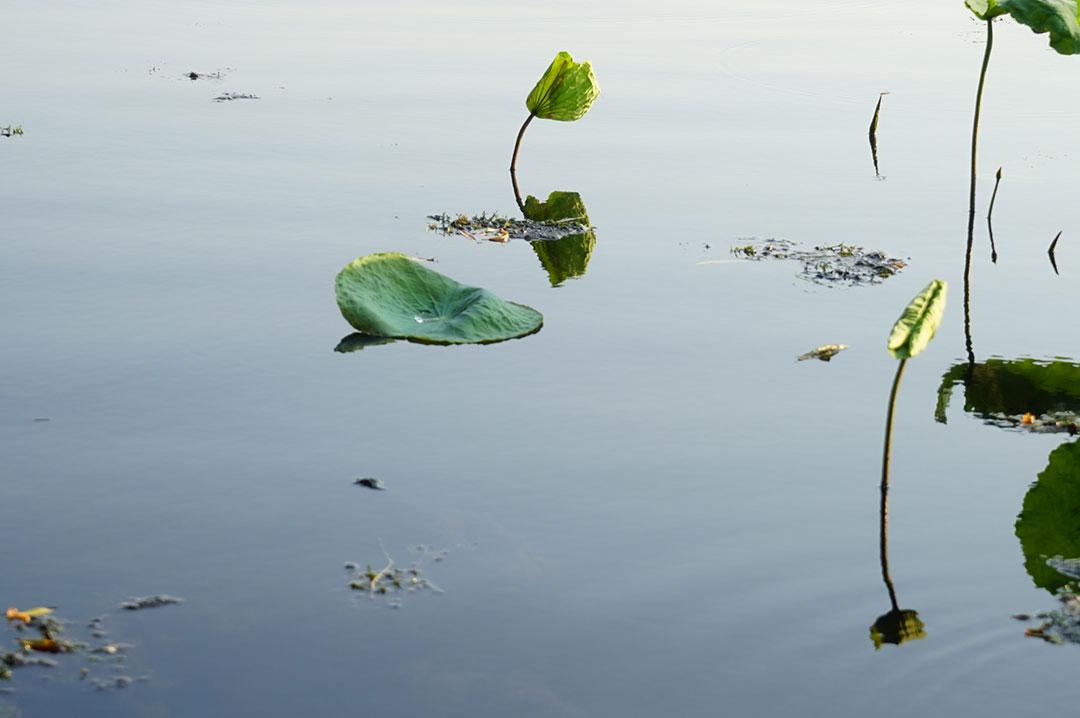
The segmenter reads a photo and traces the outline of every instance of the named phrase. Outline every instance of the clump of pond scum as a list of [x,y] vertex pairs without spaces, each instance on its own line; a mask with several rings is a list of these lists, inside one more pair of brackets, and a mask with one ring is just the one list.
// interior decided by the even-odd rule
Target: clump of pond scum
[[427,219],[434,220],[427,228],[446,236],[463,236],[474,241],[506,242],[512,239],[523,239],[529,241],[551,241],[574,235],[582,234],[592,229],[587,223],[575,219],[546,221],[513,218],[496,214],[482,214],[470,217],[464,214],[450,215],[444,213],[436,215],[429,215]]
[[255,94],[231,92],[225,92],[211,100],[217,102],[226,102],[238,100],[256,100],[261,98]]
[[160,594],[144,597],[133,598],[121,603],[119,607],[126,610],[132,611],[183,603],[183,599],[164,594]]
[[400,599],[407,595],[425,592],[442,594],[443,590],[426,577],[423,567],[424,561],[442,562],[447,555],[446,551],[434,551],[422,545],[415,547],[420,556],[408,566],[399,566],[383,548],[383,562],[378,565],[368,564],[362,570],[357,562],[349,562],[344,565],[349,581],[348,586],[351,590],[367,594],[370,599],[385,598],[391,608],[401,608]]
[[879,283],[903,270],[907,266],[904,260],[889,256],[884,252],[841,243],[833,245],[816,246],[811,249],[801,249],[797,243],[784,239],[750,240],[732,247],[731,253],[740,259],[752,261],[787,260],[798,262],[801,266],[799,277],[816,284],[831,286],[859,286]]
[[[1025,630],[1025,635],[1041,639],[1049,643],[1058,644],[1071,643],[1080,645],[1080,598],[1073,592],[1064,588],[1056,597],[1061,607],[1055,610],[1036,614],[1033,618],[1042,622],[1037,626],[1030,627]],[[1032,617],[1025,615],[1015,617],[1021,620],[1032,620]],[[1047,564],[1053,565],[1050,559]]]
[[[152,678],[146,671],[135,676],[128,661],[135,647],[133,643],[110,641],[105,617],[93,618],[81,628],[73,622],[57,618],[54,614],[40,615],[16,613],[12,618],[10,610],[6,627],[18,648],[10,651],[0,650],[0,681],[18,682],[23,669],[47,669],[57,675],[50,677],[52,684],[58,686],[64,683],[86,685],[100,691],[125,688],[137,681],[146,681]],[[89,633],[85,640],[69,635],[68,628],[78,633]]]

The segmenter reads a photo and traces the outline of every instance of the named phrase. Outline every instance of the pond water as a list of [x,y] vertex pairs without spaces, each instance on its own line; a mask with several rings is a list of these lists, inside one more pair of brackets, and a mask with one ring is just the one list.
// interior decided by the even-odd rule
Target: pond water
[[[940,379],[966,360],[961,309],[970,119],[985,30],[959,2],[588,2],[170,2],[6,2],[3,11],[4,100],[0,125],[21,124],[24,135],[2,138],[0,450],[3,606],[53,605],[73,636],[88,640],[87,621],[103,615],[110,639],[134,644],[121,670],[62,655],[58,669],[19,668],[0,694],[0,716],[164,716],[306,715],[457,716],[955,715],[1042,715],[1073,706],[1076,649],[1028,638],[1013,614],[1052,610],[1057,601],[1030,577],[1014,526],[1029,488],[1066,435],[989,427],[958,386],[941,422],[935,419]],[[979,202],[983,216],[997,166],[1005,167],[995,212],[996,266],[979,219],[972,276],[972,340],[977,359],[1076,356],[1080,213],[1074,203],[1078,59],[1058,56],[1024,27],[1000,20],[983,109]],[[397,342],[342,354],[333,349],[351,330],[334,305],[333,276],[353,258],[384,250],[438,258],[431,268],[544,312],[542,332],[492,346],[436,347]],[[427,215],[516,211],[506,168],[528,91],[558,49],[592,61],[604,93],[579,123],[533,122],[517,170],[525,193],[579,192],[597,238],[585,274],[556,286],[527,242],[474,242],[429,231]],[[904,305],[935,276],[951,283],[950,305],[934,343],[908,365],[896,412],[890,499],[890,568],[901,608],[918,611],[926,637],[875,649],[869,627],[891,607],[879,564],[879,477],[886,404],[896,364],[883,344]],[[905,271],[874,286],[824,287],[802,280],[791,262],[716,262],[753,239],[864,246],[907,261]],[[373,598],[350,588],[346,562],[382,568],[388,554],[402,567],[417,561],[432,590]],[[873,169],[866,131],[879,92],[886,91],[877,137],[881,180]],[[92,677],[146,677],[123,690],[96,691],[77,671],[86,665]],[[184,603],[126,613],[119,602],[163,592]],[[829,363],[794,358],[827,342],[851,346]],[[1045,248],[1060,229],[1056,277]],[[212,102],[227,91],[259,98]],[[352,484],[376,476],[385,492]]]

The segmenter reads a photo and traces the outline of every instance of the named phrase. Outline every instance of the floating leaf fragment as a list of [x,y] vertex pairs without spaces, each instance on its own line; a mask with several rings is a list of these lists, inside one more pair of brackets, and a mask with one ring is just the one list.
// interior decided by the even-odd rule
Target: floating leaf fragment
[[934,278],[925,289],[912,299],[892,328],[887,344],[888,351],[897,359],[906,359],[918,355],[931,341],[944,315],[947,290],[947,282]]
[[384,486],[378,479],[370,477],[365,477],[363,478],[359,478],[354,481],[354,485],[357,485],[374,490],[385,490]]
[[14,621],[20,621],[24,623],[29,623],[35,618],[51,614],[56,609],[49,607],[36,607],[22,611],[14,607],[9,607],[6,611],[6,617],[9,622]]
[[420,343],[439,344],[493,343],[524,336],[539,331],[543,323],[542,315],[530,307],[505,301],[485,289],[467,286],[412,261],[401,253],[380,253],[358,258],[345,267],[337,276],[335,284],[337,302],[342,315],[356,330],[369,335],[406,339]]
[[838,344],[827,344],[818,347],[803,354],[798,357],[796,361],[802,361],[810,359],[817,359],[826,362],[830,361],[838,353],[848,348],[848,345]]

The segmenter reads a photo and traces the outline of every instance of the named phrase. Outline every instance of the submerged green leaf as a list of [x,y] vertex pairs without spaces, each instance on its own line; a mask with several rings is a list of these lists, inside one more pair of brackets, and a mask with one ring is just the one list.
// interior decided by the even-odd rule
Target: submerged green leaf
[[1050,453],[1048,464],[1026,495],[1015,528],[1016,535],[1020,541],[1025,559],[1025,568],[1037,586],[1056,592],[1069,582],[1069,577],[1055,570],[1047,564],[1047,560],[1080,558],[1080,443],[1073,442],[1059,447]]
[[924,290],[911,301],[893,327],[886,346],[895,359],[906,359],[918,355],[932,339],[943,317],[946,301],[947,283],[942,280],[934,279]]
[[537,240],[531,242],[531,246],[547,272],[551,286],[558,286],[568,279],[584,275],[596,242],[596,233],[592,230],[586,210],[579,194],[575,192],[552,191],[544,203],[531,195],[526,198],[524,213],[527,219],[540,222],[576,222],[588,228],[586,232],[569,235],[555,240]]
[[991,20],[1006,13],[1038,34],[1049,33],[1051,47],[1061,54],[1080,54],[1080,11],[1076,0],[966,0],[965,5],[981,20]]
[[530,307],[505,301],[484,289],[467,286],[419,264],[401,253],[382,253],[360,257],[349,264],[336,276],[335,287],[338,306],[346,320],[357,330],[367,335],[407,339],[418,342],[436,344],[491,343],[528,335],[539,330],[543,322],[542,315]]
[[559,52],[526,100],[527,109],[534,115],[541,118],[563,121],[573,121],[579,119],[586,114],[594,100],[598,97],[600,90],[589,62],[575,63],[568,52]]

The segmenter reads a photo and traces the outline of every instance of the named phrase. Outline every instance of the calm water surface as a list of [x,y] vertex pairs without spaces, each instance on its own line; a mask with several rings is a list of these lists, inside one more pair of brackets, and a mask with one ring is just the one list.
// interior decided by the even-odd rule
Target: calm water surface
[[[954,398],[946,425],[933,421],[938,381],[965,354],[960,309],[969,121],[984,32],[958,1],[900,5],[852,0],[705,3],[287,2],[8,2],[2,10],[3,124],[22,124],[25,136],[0,139],[5,181],[0,196],[0,451],[3,606],[56,605],[81,638],[87,618],[104,614],[112,640],[135,643],[126,672],[151,680],[100,694],[76,679],[80,656],[56,670],[17,670],[0,710],[23,716],[230,716],[241,715],[522,716],[1041,715],[1073,706],[1076,650],[1027,639],[1011,615],[1056,605],[1028,576],[1013,526],[1025,493],[1063,438],[986,427]],[[1077,356],[1080,336],[1067,311],[1079,300],[1075,190],[1079,61],[1057,56],[1026,29],[1000,21],[984,109],[980,202],[984,208],[997,166],[1006,167],[994,230],[1002,260],[992,266],[980,222],[973,279],[976,356]],[[519,342],[449,348],[397,343],[342,355],[332,349],[350,330],[333,304],[332,277],[355,256],[389,249],[439,258],[435,269],[544,312],[544,330]],[[506,169],[527,91],[559,48],[593,61],[604,93],[582,122],[532,124],[518,169],[525,192],[580,191],[598,235],[588,274],[554,289],[529,245],[476,243],[427,232],[426,214],[514,210]],[[897,410],[891,501],[891,567],[901,606],[919,611],[927,637],[875,651],[868,627],[890,607],[879,569],[877,500],[884,410],[895,365],[883,342],[901,307],[934,276],[953,285],[939,337],[908,369]],[[788,263],[707,264],[745,237],[866,245],[910,260],[906,272],[874,288],[822,288],[797,279]],[[444,591],[402,596],[399,608],[348,590],[344,563],[414,562],[427,546],[423,574]],[[186,603],[136,614],[116,611],[121,599],[156,593],[180,595]],[[883,180],[875,180],[865,136],[874,101],[886,89],[878,144]],[[830,341],[852,346],[830,363],[795,363],[797,354]],[[1060,278],[1050,272],[1044,249],[1058,229]],[[379,476],[383,494],[350,485],[357,476]],[[255,93],[259,100],[212,103],[223,91]],[[222,80],[185,80],[189,71],[223,71]]]

